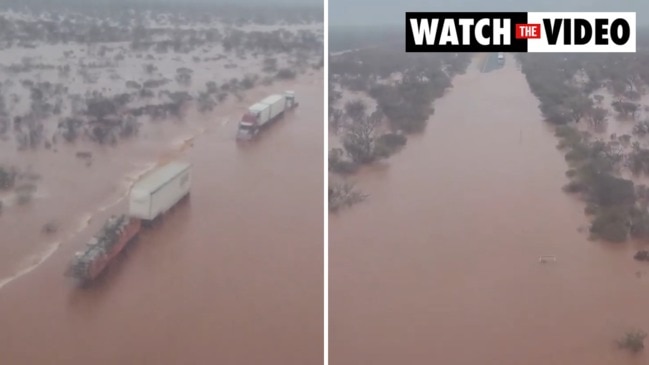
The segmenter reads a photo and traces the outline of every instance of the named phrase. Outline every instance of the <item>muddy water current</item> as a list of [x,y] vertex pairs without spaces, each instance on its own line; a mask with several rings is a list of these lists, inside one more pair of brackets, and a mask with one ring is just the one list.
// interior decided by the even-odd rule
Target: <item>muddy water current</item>
[[[423,135],[410,139],[405,149],[384,165],[365,170],[354,179],[369,196],[367,201],[330,218],[330,360],[337,365],[357,364],[540,365],[588,364],[592,365],[647,364],[647,355],[632,355],[617,348],[615,341],[631,328],[649,329],[649,267],[633,261],[633,244],[617,246],[589,241],[579,228],[587,225],[582,204],[561,192],[567,167],[551,130],[543,123],[534,98],[513,59],[508,59],[504,68],[483,74],[477,64],[454,81],[454,88],[435,104],[436,111]],[[556,261],[539,263],[540,255],[554,256]]]
[[[42,176],[32,203],[6,207],[0,219],[0,351],[2,364],[262,364],[320,364],[322,360],[322,272],[323,192],[322,160],[323,72],[316,72],[292,82],[280,82],[249,91],[242,102],[230,101],[206,115],[189,111],[182,122],[163,122],[145,126],[137,139],[120,143],[117,147],[99,147],[95,145],[57,146],[57,151],[17,152],[7,149],[4,154]],[[81,291],[62,276],[71,257],[111,214],[126,212],[124,196],[137,178],[157,165],[179,157],[194,163],[191,199],[164,219],[163,224],[142,234],[139,241],[92,287]],[[301,105],[265,132],[257,142],[241,148],[234,141],[237,120],[248,105],[267,95],[287,89],[294,89]],[[75,157],[77,151],[90,151],[94,155],[92,165]],[[54,221],[59,231],[49,235],[40,232],[43,224]]]

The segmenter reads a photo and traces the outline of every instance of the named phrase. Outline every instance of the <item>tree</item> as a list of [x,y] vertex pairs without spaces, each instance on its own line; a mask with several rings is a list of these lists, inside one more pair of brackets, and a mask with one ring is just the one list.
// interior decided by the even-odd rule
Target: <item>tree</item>
[[635,144],[632,148],[631,152],[628,156],[627,161],[629,169],[636,175],[645,174],[649,174],[649,149],[642,149],[639,145]]
[[144,71],[148,74],[153,74],[158,69],[155,65],[151,64],[148,64],[144,65]]
[[352,122],[363,118],[366,114],[367,107],[363,101],[358,99],[356,100],[350,101],[345,104],[345,112]]
[[616,208],[614,209],[603,209],[596,212],[596,216],[591,224],[590,231],[593,236],[609,242],[617,243],[626,241],[628,236],[629,231],[627,225],[628,214],[622,208]]
[[592,100],[589,98],[581,94],[579,94],[574,96],[567,101],[567,105],[570,111],[572,120],[575,122],[579,122],[583,116],[587,114],[592,107]]
[[187,73],[178,73],[176,76],[176,80],[179,84],[187,86],[188,85],[191,83],[192,78],[191,74]]
[[336,213],[341,209],[345,207],[349,207],[365,200],[368,196],[357,189],[353,183],[345,181],[343,182],[338,182],[330,181],[328,191],[329,209],[331,213]]
[[632,102],[619,100],[611,103],[615,111],[619,113],[623,117],[629,117],[629,116],[633,119],[635,119],[636,114],[639,109],[639,105]]
[[375,139],[375,130],[377,121],[368,117],[364,117],[358,119],[349,126],[343,138],[343,145],[348,156],[356,163],[365,164],[373,162],[376,158],[374,153]]
[[192,99],[191,95],[186,92],[173,92],[169,96],[172,101],[168,106],[168,110],[173,116],[180,117],[182,109],[185,104]]
[[646,121],[642,121],[635,124],[632,130],[632,134],[637,136],[639,137],[643,137],[649,134],[649,120],[644,120]]
[[280,79],[293,79],[297,76],[295,71],[292,70],[287,68],[286,68],[279,70],[276,75],[277,78]]
[[636,203],[635,189],[632,181],[616,177],[606,173],[594,175],[591,190],[591,199],[599,205],[602,206],[631,206]]
[[603,131],[606,126],[606,120],[608,115],[608,111],[601,107],[594,107],[590,112],[590,123],[592,127],[599,131]]
[[631,220],[630,233],[632,237],[645,240],[649,238],[649,212],[647,212],[647,208],[646,203],[639,209],[633,209],[631,216]]
[[203,112],[212,111],[213,109],[216,105],[216,103],[212,97],[211,94],[207,93],[200,93],[197,100],[200,113],[201,112]]
[[76,118],[69,117],[64,119],[64,120],[60,122],[58,127],[64,139],[68,142],[72,142],[76,140],[79,134],[77,129],[83,125],[83,121]]
[[275,58],[265,58],[263,62],[263,71],[271,73],[276,71],[277,69],[277,59]]
[[376,140],[375,145],[375,153],[376,157],[381,158],[387,158],[398,151],[405,146],[407,142],[407,138],[405,135],[398,133],[389,133],[382,135]]
[[18,172],[16,168],[0,166],[0,190],[10,189],[14,187],[18,176]]
[[330,107],[329,117],[330,131],[335,134],[337,135],[339,133],[341,126],[342,128],[343,113],[342,111],[338,109],[334,109]]
[[135,117],[129,115],[129,116],[125,118],[122,122],[120,133],[121,137],[125,138],[137,135],[139,132],[140,125]]
[[117,113],[117,107],[116,103],[109,99],[103,98],[97,98],[86,101],[86,114],[98,120],[102,120],[109,115]]
[[608,111],[605,109],[601,107],[594,107],[591,112],[591,116],[593,120],[596,124],[598,124],[604,121],[608,115]]
[[141,87],[141,86],[138,82],[131,80],[128,81],[127,80],[125,84],[127,88],[140,89]]
[[210,81],[206,83],[206,88],[208,93],[210,94],[214,94],[218,92],[218,88],[215,82],[214,81]]
[[257,79],[256,75],[246,75],[241,81],[241,86],[243,90],[247,90],[253,88]]
[[332,172],[344,175],[347,174],[351,174],[357,171],[360,165],[352,161],[346,160],[344,157],[345,151],[340,148],[332,148],[329,152],[329,171]]

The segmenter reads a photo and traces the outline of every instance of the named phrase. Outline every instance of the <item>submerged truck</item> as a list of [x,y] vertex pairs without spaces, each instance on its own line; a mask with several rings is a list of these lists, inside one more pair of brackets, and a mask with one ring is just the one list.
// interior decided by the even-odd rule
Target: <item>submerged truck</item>
[[76,252],[72,261],[64,274],[76,280],[83,285],[88,284],[98,277],[121,252],[132,242],[136,240],[142,226],[148,226],[159,218],[185,198],[189,196],[191,173],[191,164],[183,162],[172,162],[155,170],[136,183],[132,188],[129,195],[129,213],[110,217],[98,233],[88,241],[84,250]]
[[272,122],[282,117],[286,111],[293,109],[298,105],[295,98],[295,93],[292,91],[287,91],[283,94],[277,94],[271,95],[256,103],[250,106],[246,112],[242,117],[239,123],[237,134],[237,140],[249,140],[253,138],[264,128]]

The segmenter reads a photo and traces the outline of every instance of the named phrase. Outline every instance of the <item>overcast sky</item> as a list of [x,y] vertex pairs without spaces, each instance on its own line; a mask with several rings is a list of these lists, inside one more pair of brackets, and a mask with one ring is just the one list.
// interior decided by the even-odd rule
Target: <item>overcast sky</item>
[[405,11],[634,11],[638,12],[637,21],[639,25],[649,25],[649,21],[645,20],[649,13],[649,0],[538,0],[534,1],[524,0],[460,0],[456,1],[424,0],[329,0],[329,26],[346,25],[404,25],[404,15]]
[[274,4],[291,5],[307,5],[311,6],[313,5],[323,7],[324,5],[324,0],[136,0],[133,2],[148,3],[184,3],[188,2],[193,3],[220,4],[257,4],[270,5]]
[[83,2],[89,4],[99,4],[110,3],[144,5],[169,4],[220,4],[251,5],[260,4],[266,6],[275,4],[286,5],[300,5],[324,7],[324,0],[66,0],[0,0],[0,5],[11,4],[25,5],[25,3],[34,4],[47,4],[51,5],[58,4],[75,3]]

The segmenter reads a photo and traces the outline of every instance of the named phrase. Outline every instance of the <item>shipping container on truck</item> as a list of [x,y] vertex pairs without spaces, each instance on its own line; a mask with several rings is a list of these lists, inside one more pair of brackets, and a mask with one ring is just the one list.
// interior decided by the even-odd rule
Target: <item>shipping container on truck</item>
[[285,95],[274,94],[267,97],[262,100],[259,104],[264,104],[268,106],[269,111],[267,120],[260,120],[259,123],[262,128],[266,124],[276,119],[284,113],[286,104]]
[[253,138],[262,128],[281,117],[286,111],[294,108],[298,105],[295,99],[295,93],[292,91],[287,91],[283,94],[277,94],[271,95],[256,103],[249,107],[247,111],[243,116],[239,124],[237,135],[237,140],[247,140]]
[[270,114],[271,108],[266,104],[260,102],[252,105],[248,110],[252,114],[256,115],[256,121],[259,126],[261,126],[265,124],[271,119]]
[[143,223],[150,223],[173,207],[182,199],[188,196],[190,191],[191,177],[191,163],[180,162],[174,161],[157,169],[139,181],[132,187],[129,198],[129,216],[143,220]]

